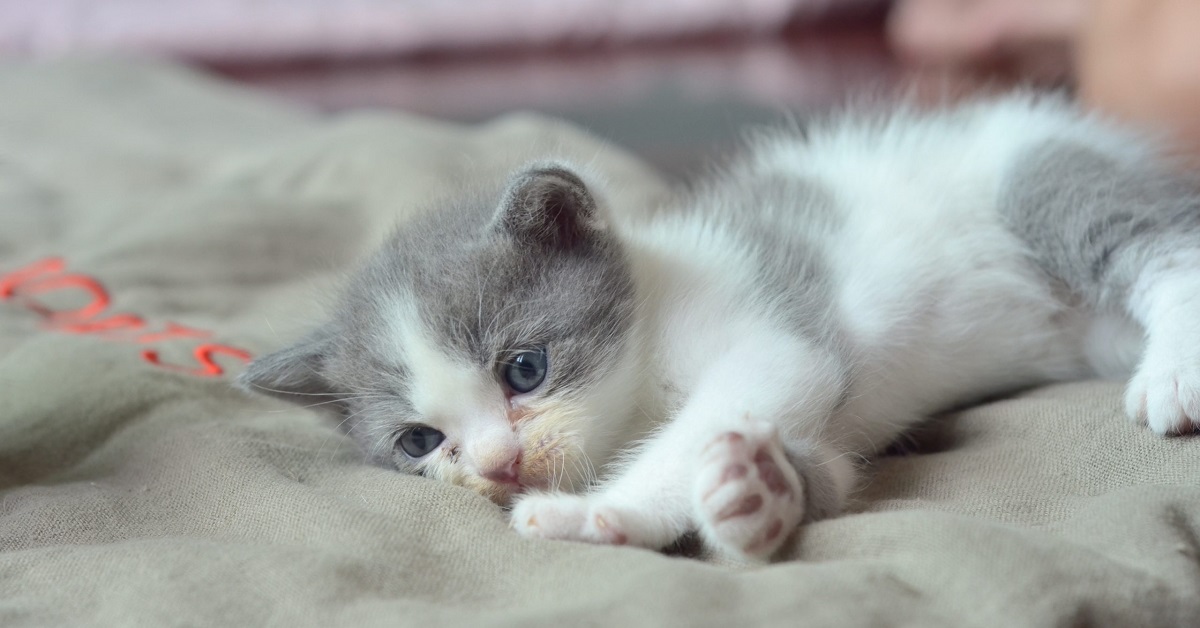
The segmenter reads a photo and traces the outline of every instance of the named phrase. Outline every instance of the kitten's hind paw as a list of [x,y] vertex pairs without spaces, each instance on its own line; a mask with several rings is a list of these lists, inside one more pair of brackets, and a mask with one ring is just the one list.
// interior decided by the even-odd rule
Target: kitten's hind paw
[[1147,426],[1158,435],[1185,434],[1200,430],[1200,365],[1187,364],[1188,360],[1155,360],[1148,356],[1130,382],[1125,397],[1126,413],[1132,419]]
[[[514,505],[511,515],[511,525],[521,535],[528,538],[536,538],[581,541],[599,544],[622,545],[631,542],[631,535],[621,517],[615,510],[592,503],[587,497],[567,494],[532,494],[522,498]],[[634,534],[635,545],[638,538]]]
[[708,444],[702,452],[702,464],[694,495],[701,531],[707,540],[732,553],[754,559],[768,558],[780,547],[804,517],[804,484],[786,457],[775,427],[763,422],[748,429],[723,433]]

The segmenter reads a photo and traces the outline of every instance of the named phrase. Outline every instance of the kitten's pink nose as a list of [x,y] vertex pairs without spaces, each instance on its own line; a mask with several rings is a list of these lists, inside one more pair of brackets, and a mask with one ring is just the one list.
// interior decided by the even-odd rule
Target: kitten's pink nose
[[485,479],[501,484],[519,485],[519,467],[521,460],[521,454],[518,452],[514,458],[506,464],[500,465],[491,469],[484,470],[480,473]]

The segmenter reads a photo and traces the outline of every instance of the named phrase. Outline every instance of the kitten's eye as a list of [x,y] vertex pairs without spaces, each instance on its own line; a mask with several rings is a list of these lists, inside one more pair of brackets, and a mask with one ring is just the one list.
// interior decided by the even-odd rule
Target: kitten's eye
[[425,426],[418,426],[406,430],[401,434],[397,442],[397,446],[402,449],[405,454],[414,459],[423,457],[431,452],[444,440],[444,436],[441,432]]
[[518,393],[527,393],[537,388],[544,381],[547,371],[548,359],[544,348],[536,350],[524,351],[518,354],[504,366],[503,374],[506,382],[512,390]]

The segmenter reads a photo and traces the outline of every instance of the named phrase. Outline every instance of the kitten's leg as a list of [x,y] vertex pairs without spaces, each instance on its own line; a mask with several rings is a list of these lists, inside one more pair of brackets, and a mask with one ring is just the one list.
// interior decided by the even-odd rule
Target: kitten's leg
[[842,395],[842,369],[836,360],[799,340],[774,336],[757,340],[746,339],[713,361],[676,417],[646,443],[618,474],[594,493],[585,496],[537,495],[524,498],[513,508],[513,526],[524,535],[656,547],[666,546],[686,530],[698,527],[708,542],[735,555],[751,558],[770,556],[805,517],[831,514],[850,487],[853,469],[845,458],[801,435],[815,433]]
[[525,537],[582,541],[602,544],[631,545],[655,549],[667,546],[692,527],[690,505],[687,499],[688,482],[694,470],[687,452],[699,444],[688,425],[673,420],[642,444],[631,459],[617,474],[591,493],[584,495],[561,493],[535,493],[518,498],[511,513],[511,525]]
[[1025,244],[1037,263],[1087,302],[1103,310],[1124,309],[1144,327],[1146,338],[1141,360],[1126,392],[1127,413],[1160,434],[1188,432],[1200,427],[1200,197],[1193,186],[1135,158],[1116,158],[1101,150],[1072,143],[1048,143],[1024,156],[1010,174],[998,208],[1003,221]]
[[696,478],[691,490],[692,505],[702,537],[711,546],[746,561],[772,556],[805,518],[812,520],[835,514],[853,483],[854,470],[849,459],[821,442],[820,436],[833,412],[845,396],[846,376],[840,359],[800,337],[782,334],[765,334],[759,337],[746,337],[719,359],[678,416],[711,425],[706,443],[697,452]]
[[1141,361],[1126,392],[1126,412],[1132,419],[1145,423],[1157,434],[1187,433],[1200,428],[1200,249],[1163,256],[1145,267],[1130,293],[1129,310],[1146,329],[1146,342]]
[[[741,559],[765,559],[774,553],[801,522],[834,515],[853,484],[854,470],[850,460],[819,439],[836,406],[843,400],[846,383],[842,361],[800,338],[774,334],[758,339],[745,339],[720,359],[705,385],[696,391],[679,417],[691,414],[697,422],[712,421],[711,435],[699,450],[696,479],[692,487],[692,501],[698,527],[707,544]],[[755,365],[747,369],[737,365]]]
[[701,467],[693,492],[694,505],[701,532],[707,542],[727,555],[745,559],[766,558],[775,552],[800,523],[835,515],[853,483],[853,469],[847,459],[830,448],[820,446],[814,439],[781,437],[775,424],[747,417],[740,428],[719,434],[701,451]]

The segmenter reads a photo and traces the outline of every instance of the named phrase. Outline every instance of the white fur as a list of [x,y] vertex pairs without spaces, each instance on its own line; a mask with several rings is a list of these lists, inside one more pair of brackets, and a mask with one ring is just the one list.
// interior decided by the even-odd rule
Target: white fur
[[[622,367],[611,370],[586,390],[576,391],[573,405],[537,403],[536,395],[517,395],[507,398],[492,369],[455,359],[437,344],[415,307],[413,299],[398,299],[392,315],[387,318],[385,344],[397,348],[397,357],[410,371],[410,402],[418,415],[446,436],[435,455],[425,456],[416,464],[429,475],[474,487],[503,503],[513,489],[486,479],[487,473],[507,470],[523,454],[526,473],[520,480],[547,484],[546,488],[570,489],[594,480],[595,466],[601,466],[639,431],[645,429],[646,400],[627,391],[636,390],[647,369],[638,359],[642,346],[631,342],[617,361]],[[539,464],[529,464],[541,453],[548,459]]]
[[1147,268],[1134,286],[1129,304],[1130,313],[1149,330],[1145,352],[1127,391],[1126,412],[1132,419],[1145,423],[1157,434],[1186,433],[1200,426],[1200,250],[1189,250],[1169,257]]
[[[772,304],[746,296],[757,271],[745,242],[697,213],[664,213],[646,223],[635,219],[617,226],[633,257],[652,374],[642,395],[676,411],[600,487],[586,497],[539,493],[517,501],[512,525],[524,535],[659,547],[697,526],[711,544],[745,558],[768,556],[783,541],[761,544],[766,523],[750,521],[736,531],[722,531],[697,495],[745,452],[707,458],[700,453],[734,432],[758,443],[772,430],[808,442],[818,465],[829,471],[839,505],[855,487],[854,462],[889,445],[901,431],[933,412],[985,395],[1039,382],[1127,372],[1141,349],[1141,324],[1151,331],[1149,348],[1130,389],[1131,410],[1157,432],[1180,431],[1200,423],[1200,258],[1189,258],[1146,274],[1126,316],[1119,312],[1098,317],[1066,303],[1031,264],[1022,243],[1001,225],[996,209],[1002,178],[1020,153],[1049,139],[1070,140],[1130,162],[1146,158],[1149,149],[1056,102],[1017,97],[936,117],[897,115],[863,125],[837,125],[816,129],[805,142],[784,138],[762,145],[750,160],[750,169],[812,179],[831,191],[845,221],[826,235],[838,311],[846,333],[851,365],[778,324]],[[767,494],[764,511],[794,527],[803,515]],[[852,389],[840,400],[837,374],[855,368]],[[789,229],[789,214],[781,209],[779,229]],[[1105,336],[1120,329],[1120,342]]]
[[[414,307],[402,305],[397,307],[396,317],[390,319],[392,338],[390,344],[401,348],[404,359],[412,374],[410,401],[417,412],[439,427],[447,437],[442,446],[443,451],[458,450],[460,459],[456,463],[469,466],[473,474],[480,474],[508,468],[523,449],[507,417],[507,405],[502,391],[488,374],[474,365],[448,359],[445,352],[428,336]],[[447,457],[428,457],[428,461],[442,461],[445,465]]]

